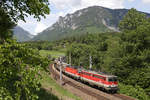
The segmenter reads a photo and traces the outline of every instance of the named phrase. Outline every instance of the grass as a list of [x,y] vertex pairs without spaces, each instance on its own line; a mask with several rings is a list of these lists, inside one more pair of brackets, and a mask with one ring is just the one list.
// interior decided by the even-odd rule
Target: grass
[[[54,80],[50,77],[49,73],[43,70],[42,72],[41,70],[42,79],[41,81],[42,87],[41,91],[39,93],[39,100],[58,100],[62,98],[65,98],[66,100],[70,99],[68,100],[81,100],[81,99],[68,91],[62,87],[58,84],[57,84],[55,80]],[[53,51],[45,50],[41,50],[39,51],[41,56],[45,57],[49,55],[51,55],[51,57],[55,58],[61,56],[65,56],[65,53],[66,49],[61,49],[58,51]],[[53,95],[54,94],[56,95]]]
[[41,50],[39,51],[41,56],[45,57],[49,55],[54,58],[56,58],[60,56],[65,56],[65,50],[55,51],[45,50]]
[[38,93],[39,98],[37,99],[42,100],[59,100],[59,98],[58,97],[54,95],[50,92],[47,90],[43,88],[42,87]]
[[[42,87],[50,92],[52,91],[56,93],[54,94],[58,94],[56,95],[62,98],[70,98],[74,100],[82,100],[65,89],[55,82],[55,80],[53,80],[47,72],[43,71],[42,73],[42,77],[41,84],[42,82]],[[54,98],[55,99],[45,99],[46,100],[57,100],[59,99],[55,98],[55,96],[50,96]],[[40,100],[44,100],[44,99],[40,99]],[[48,95],[44,96],[45,97]]]

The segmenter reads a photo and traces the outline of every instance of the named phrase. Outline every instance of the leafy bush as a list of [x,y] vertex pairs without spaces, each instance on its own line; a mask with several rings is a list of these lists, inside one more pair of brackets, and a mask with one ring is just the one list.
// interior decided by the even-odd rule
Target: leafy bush
[[45,59],[39,56],[38,52],[37,52],[32,49],[25,48],[25,46],[21,44],[16,43],[16,41],[12,40],[6,40],[4,44],[0,44],[0,100],[8,99],[13,100],[21,100],[19,99],[26,100],[31,100],[38,99],[38,97],[36,93],[36,91],[40,90],[40,81],[39,83],[40,77],[40,73],[41,66],[46,66],[48,65],[48,61]]
[[140,87],[136,85],[136,86],[129,85],[125,85],[121,83],[119,85],[120,90],[119,93],[126,94],[126,95],[131,96],[140,100],[150,100],[150,97],[147,96],[144,90],[145,89],[143,89]]

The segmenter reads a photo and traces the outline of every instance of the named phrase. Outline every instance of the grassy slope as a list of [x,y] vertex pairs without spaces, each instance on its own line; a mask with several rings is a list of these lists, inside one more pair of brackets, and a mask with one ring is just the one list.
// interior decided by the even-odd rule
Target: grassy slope
[[44,56],[45,57],[49,55],[52,55],[50,56],[56,58],[60,56],[64,56],[65,54],[65,50],[54,51],[44,50],[40,50],[40,55]]
[[[41,72],[42,76],[42,80],[41,81],[43,89],[42,88],[40,100],[58,100],[58,96],[60,100],[62,98],[68,99],[79,100],[81,99],[77,97],[65,89],[60,86],[60,85],[55,82],[55,80],[53,80],[50,76],[48,72],[43,71]],[[65,54],[66,49],[65,51],[65,49],[61,49],[58,51],[54,51],[44,50],[40,50],[40,54],[45,57],[49,55],[51,55],[53,57],[57,57],[66,55]],[[56,95],[53,95],[54,94]]]
[[[62,99],[66,98],[67,99],[80,100],[79,98],[68,91],[60,86],[60,85],[55,82],[55,80],[54,80],[50,77],[49,73],[47,73],[43,71],[42,73],[42,77],[41,84],[42,82],[42,87],[50,93],[52,93],[58,96],[60,100],[62,97]],[[57,98],[55,99],[55,98],[53,95],[54,100],[56,100],[57,100]]]
[[53,94],[48,90],[44,89],[46,88],[41,88],[39,92],[38,93],[39,98],[37,99],[42,100],[59,100],[59,98]]

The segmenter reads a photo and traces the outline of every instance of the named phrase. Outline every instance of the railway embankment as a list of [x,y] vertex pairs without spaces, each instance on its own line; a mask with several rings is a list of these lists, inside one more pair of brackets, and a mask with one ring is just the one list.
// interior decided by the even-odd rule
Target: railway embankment
[[98,90],[100,89],[93,88],[87,85],[82,83],[70,78],[71,77],[68,77],[64,75],[61,76],[63,77],[62,82],[61,81],[60,83],[59,76],[59,71],[56,70],[53,64],[51,66],[50,64],[50,69],[52,77],[56,80],[59,85],[61,83],[62,87],[66,89],[77,96],[79,96],[81,99],[86,100],[136,100],[128,96],[126,96],[122,94],[112,94],[106,93],[102,91]]

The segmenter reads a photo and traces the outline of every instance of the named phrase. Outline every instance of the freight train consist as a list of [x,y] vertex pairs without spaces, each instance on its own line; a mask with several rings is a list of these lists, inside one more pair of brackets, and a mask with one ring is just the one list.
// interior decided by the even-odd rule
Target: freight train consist
[[64,74],[69,76],[75,79],[79,80],[83,82],[85,82],[91,85],[96,86],[107,91],[115,93],[113,92],[117,92],[118,88],[117,76],[111,75],[106,74],[99,72],[88,70],[85,69],[77,66],[72,66],[66,63],[62,62],[58,59],[55,59],[55,65],[56,69],[58,69],[59,70],[61,65],[62,69],[62,71]]

